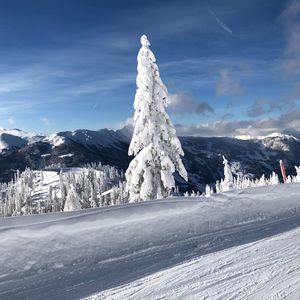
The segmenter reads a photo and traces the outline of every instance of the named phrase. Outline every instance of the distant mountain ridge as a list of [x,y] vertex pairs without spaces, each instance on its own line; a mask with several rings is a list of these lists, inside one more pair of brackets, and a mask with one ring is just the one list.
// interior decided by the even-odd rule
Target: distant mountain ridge
[[[53,164],[60,164],[70,167],[81,166],[86,163],[100,161],[104,164],[113,165],[125,171],[131,159],[127,153],[132,133],[129,127],[118,130],[103,129],[96,131],[86,129],[73,131],[66,131],[48,135],[37,135],[16,129],[8,130],[0,127],[0,181],[9,181],[17,169],[23,170],[27,166],[34,169],[40,169]],[[287,173],[295,174],[294,165],[300,165],[300,139],[294,135],[277,133],[265,137],[242,139],[223,137],[180,137],[181,142],[185,153],[184,162],[189,175],[189,182],[186,183],[176,176],[177,182],[181,188],[190,190],[195,189],[203,190],[205,183],[213,183],[223,176],[222,154],[226,156],[231,163],[234,172],[256,177],[260,176],[264,173],[269,174],[273,171],[279,172],[278,159],[283,159],[287,169]]]

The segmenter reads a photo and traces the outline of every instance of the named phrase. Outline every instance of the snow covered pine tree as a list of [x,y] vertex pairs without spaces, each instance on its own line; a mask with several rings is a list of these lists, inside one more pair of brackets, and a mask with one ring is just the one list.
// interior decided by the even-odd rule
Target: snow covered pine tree
[[228,160],[223,155],[224,172],[224,178],[222,190],[224,191],[228,191],[233,189],[233,176],[230,167],[228,163]]
[[67,195],[66,201],[64,207],[64,211],[72,211],[79,210],[81,209],[81,205],[80,202],[79,197],[74,186],[71,183],[70,189]]
[[133,119],[135,127],[132,139],[129,148],[128,155],[135,155],[128,168],[125,175],[127,180],[126,188],[129,193],[130,202],[134,202],[166,197],[175,185],[173,174],[176,170],[187,182],[187,173],[181,159],[184,154],[179,140],[176,135],[176,131],[170,119],[165,110],[167,103],[168,94],[167,89],[161,79],[155,57],[149,47],[150,43],[145,34],[141,38],[142,47],[139,51],[137,59],[138,63],[137,69],[138,73],[136,81],[137,87],[134,104],[135,113]]

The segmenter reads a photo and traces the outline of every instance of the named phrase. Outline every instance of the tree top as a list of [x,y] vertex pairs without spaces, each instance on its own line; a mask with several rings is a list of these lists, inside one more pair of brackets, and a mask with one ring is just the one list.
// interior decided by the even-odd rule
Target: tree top
[[141,38],[141,42],[142,46],[146,46],[146,47],[150,46],[150,43],[146,35],[142,35]]

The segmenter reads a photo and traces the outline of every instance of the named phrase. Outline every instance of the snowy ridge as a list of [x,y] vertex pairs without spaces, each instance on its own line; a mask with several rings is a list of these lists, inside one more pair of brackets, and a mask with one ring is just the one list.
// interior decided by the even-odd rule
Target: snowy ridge
[[235,136],[236,139],[245,140],[251,140],[255,139],[262,140],[270,138],[288,139],[293,139],[298,141],[299,140],[298,138],[288,134],[278,133],[280,132],[275,132],[265,136],[257,136],[245,135],[241,135]]
[[114,131],[114,130],[103,129],[96,131],[84,129],[73,131],[60,132],[47,137],[46,140],[47,140],[53,143],[53,146],[57,146],[64,143],[69,140],[73,141],[82,145],[88,148],[98,148],[105,147],[113,145],[116,145],[121,142],[128,141],[127,128],[122,128],[124,129]]
[[0,152],[6,149],[9,149],[13,147],[19,148],[23,147],[29,143],[37,140],[39,136],[26,132],[16,129],[6,129],[2,127],[0,129]]
[[[27,144],[42,141],[50,144],[54,147],[62,145],[69,140],[79,143],[86,147],[102,147],[109,146],[123,142],[128,143],[132,135],[132,128],[128,125],[123,128],[118,130],[110,130],[106,129],[96,130],[80,129],[73,131],[67,131],[55,133],[47,135],[30,133],[17,129],[6,129],[0,126],[0,145],[3,144],[0,149],[7,149],[11,147],[15,147],[20,148]],[[291,140],[299,141],[299,139],[292,135],[275,132],[266,136],[258,136],[242,135],[234,137],[239,140],[257,140],[261,141],[270,139],[283,140]]]
[[[199,299],[198,295],[207,295],[216,285],[220,294],[214,299],[225,299],[229,289],[222,289],[222,282],[230,286],[230,280],[245,282],[251,281],[251,288],[246,284],[240,286],[241,294],[236,291],[236,299],[261,293],[261,284],[250,277],[254,275],[263,276],[266,288],[275,283],[272,278],[265,275],[264,271],[268,270],[268,264],[260,264],[259,269],[255,264],[254,257],[260,258],[262,262],[265,255],[272,255],[256,251],[263,251],[259,240],[300,226],[300,184],[289,184],[229,192],[206,198],[172,198],[141,203],[67,213],[57,213],[37,216],[8,218],[0,220],[0,238],[3,242],[0,249],[0,299],[28,298],[33,299],[75,299],[101,292],[96,298],[124,299],[125,294],[136,300],[149,297],[141,282],[147,281],[155,285],[155,278],[161,276],[165,290],[160,286],[153,295],[157,297],[171,296],[172,281],[168,284],[164,276],[170,276],[181,269],[185,270],[195,259],[201,263],[196,270],[202,269],[201,289],[191,289],[197,278],[197,273],[184,273],[184,277],[177,273],[175,289],[186,282],[187,286],[184,295],[195,292],[195,299]],[[282,279],[280,288],[282,292],[300,291],[299,281],[290,279],[297,278],[299,259],[299,244],[293,240],[291,247],[285,249],[285,258],[278,262],[274,262],[273,270],[282,265],[286,258],[290,258],[285,275]],[[244,258],[248,256],[247,264],[241,271],[236,271]],[[286,239],[299,238],[299,234],[287,233]],[[243,250],[248,244],[251,251],[247,254]],[[261,240],[262,248],[269,241]],[[229,261],[234,252],[236,259]],[[137,292],[137,285],[141,285],[141,289]],[[213,262],[215,268],[210,267]],[[218,251],[229,248],[223,252]]]
[[30,133],[17,129],[7,129],[0,127],[0,151],[4,149],[9,149],[13,147],[20,148],[24,147],[28,144],[38,142],[43,142],[51,144],[54,148],[64,144],[69,140],[73,141],[82,145],[86,147],[103,147],[112,145],[117,144],[121,141],[128,141],[130,135],[129,130],[126,126],[122,129],[114,131],[114,130],[103,129],[96,131],[84,129],[73,131],[68,131],[55,133],[48,135],[42,135]]
[[43,141],[45,142],[49,142],[51,144],[53,148],[56,147],[57,147],[65,143],[66,139],[64,138],[66,137],[60,136],[57,134],[52,134],[50,135],[46,137],[45,137]]

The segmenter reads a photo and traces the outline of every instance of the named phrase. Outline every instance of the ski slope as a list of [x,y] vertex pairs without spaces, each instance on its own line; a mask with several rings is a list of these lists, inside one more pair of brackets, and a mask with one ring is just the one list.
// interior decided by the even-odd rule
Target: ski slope
[[289,299],[300,300],[300,228],[278,235],[231,248],[199,257],[165,270],[157,272],[116,288],[104,291],[91,297],[85,298],[90,300],[107,299],[222,299]]
[[0,219],[0,299],[76,299],[88,297],[92,299],[206,299],[299,299],[300,291],[300,184],[288,184],[235,191],[216,195],[210,198],[172,198],[141,203],[72,212],[22,217]]

